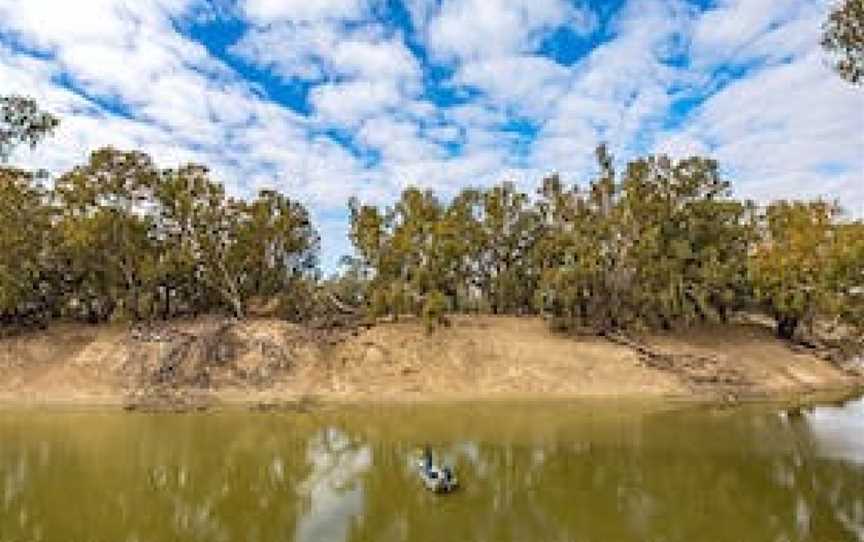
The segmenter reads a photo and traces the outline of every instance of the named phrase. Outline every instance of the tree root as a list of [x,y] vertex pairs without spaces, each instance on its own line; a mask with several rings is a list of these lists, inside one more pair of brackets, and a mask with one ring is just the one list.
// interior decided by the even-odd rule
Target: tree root
[[830,363],[840,370],[851,376],[859,377],[864,376],[864,345],[859,341],[848,339],[830,339],[813,336],[806,336],[786,344],[793,352],[809,354]]
[[752,382],[744,375],[717,356],[686,353],[678,354],[662,351],[619,331],[600,334],[612,343],[629,348],[635,352],[644,366],[673,374],[694,391],[720,394],[725,398],[735,399],[743,395],[751,395]]
[[[130,333],[130,337],[136,341],[163,343],[154,363],[153,356],[147,357],[146,350],[133,347],[126,365],[130,378],[127,406],[131,408],[181,410],[196,409],[208,403],[214,379],[224,382],[261,387],[271,384],[276,376],[290,369],[294,363],[291,348],[267,337],[247,336],[232,318],[204,332],[197,334],[184,333],[172,328],[143,332]],[[240,362],[244,354],[255,353],[251,366],[245,366]]]

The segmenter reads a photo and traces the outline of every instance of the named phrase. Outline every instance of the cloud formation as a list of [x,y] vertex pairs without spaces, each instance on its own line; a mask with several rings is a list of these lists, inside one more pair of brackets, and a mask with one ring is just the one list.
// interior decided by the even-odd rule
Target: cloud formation
[[30,94],[64,120],[56,137],[35,151],[22,150],[13,158],[17,163],[60,171],[84,160],[89,151],[104,144],[147,150],[165,166],[187,161],[207,162],[235,195],[247,196],[266,186],[281,189],[311,206],[324,234],[324,264],[329,270],[349,248],[345,235],[345,201],[352,195],[381,204],[391,201],[410,182],[451,194],[465,186],[490,184],[506,176],[530,190],[542,175],[558,170],[570,182],[586,182],[594,171],[593,148],[606,140],[619,161],[652,151],[681,156],[700,152],[717,157],[739,195],[765,200],[780,197],[835,197],[853,213],[864,216],[864,94],[833,75],[817,43],[827,4],[805,0],[722,0],[707,6],[684,0],[627,0],[610,9],[610,3],[567,0],[338,0],[323,2],[283,0],[93,0],[74,2],[0,0],[0,92]]

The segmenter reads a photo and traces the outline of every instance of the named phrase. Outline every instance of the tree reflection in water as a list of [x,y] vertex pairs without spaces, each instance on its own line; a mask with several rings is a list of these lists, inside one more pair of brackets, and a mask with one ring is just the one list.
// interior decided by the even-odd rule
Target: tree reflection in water
[[[864,541],[864,438],[864,407],[859,401],[841,408],[783,411],[768,407],[712,408],[626,408],[616,404],[467,405],[338,409],[314,414],[226,412],[179,416],[134,416],[112,413],[0,412],[0,540],[213,541],[437,541],[441,540],[646,541],[847,541]],[[411,458],[427,441],[442,459],[455,465],[463,488],[453,495],[436,495],[421,489]]]
[[326,428],[314,436],[309,445],[307,456],[312,469],[308,476],[298,487],[298,494],[308,500],[297,526],[295,540],[299,542],[338,541],[347,540],[352,521],[362,515],[364,494],[362,482],[358,478],[370,469],[372,462],[371,446],[354,443],[346,434],[335,428]]

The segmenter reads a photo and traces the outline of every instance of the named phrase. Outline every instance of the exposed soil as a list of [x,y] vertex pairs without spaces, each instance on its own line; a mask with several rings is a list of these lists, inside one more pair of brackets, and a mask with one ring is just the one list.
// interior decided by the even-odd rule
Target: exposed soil
[[411,319],[364,328],[348,326],[309,328],[267,318],[237,322],[211,317],[150,327],[57,325],[45,331],[0,340],[0,401],[19,403],[119,404],[131,408],[201,409],[220,401],[242,401],[270,408],[292,401],[305,404],[313,398],[328,400],[419,400],[536,397],[684,397],[731,399],[805,393],[819,390],[847,388],[864,385],[864,366],[859,361],[843,367],[808,349],[793,350],[762,325],[743,324],[645,336],[576,337],[554,334],[540,318],[456,316],[451,326],[427,335],[420,323]]

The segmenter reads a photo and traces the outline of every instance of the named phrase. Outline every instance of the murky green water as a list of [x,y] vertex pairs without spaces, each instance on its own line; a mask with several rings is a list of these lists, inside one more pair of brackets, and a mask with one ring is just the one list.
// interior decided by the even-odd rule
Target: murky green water
[[[864,400],[791,413],[770,405],[722,408],[601,403],[500,404],[409,407],[344,407],[307,413],[230,411],[178,415],[18,410],[0,410],[0,540],[7,541],[399,541],[826,541],[864,540]],[[464,489],[444,497],[421,490],[412,463],[417,447],[426,443],[456,468]]]

